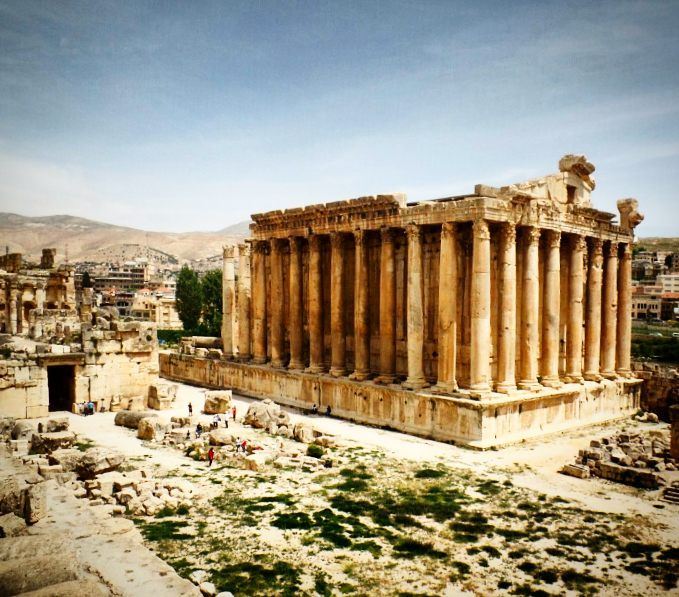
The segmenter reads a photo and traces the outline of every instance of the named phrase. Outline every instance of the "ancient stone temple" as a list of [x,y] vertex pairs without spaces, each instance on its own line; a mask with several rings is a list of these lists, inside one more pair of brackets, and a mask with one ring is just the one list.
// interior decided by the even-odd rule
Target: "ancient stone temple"
[[[307,407],[315,403],[341,417],[482,447],[619,417],[638,407],[638,384],[630,371],[631,315],[631,253],[634,227],[641,221],[636,199],[618,201],[619,217],[592,208],[593,166],[584,156],[567,155],[559,162],[559,173],[500,189],[478,184],[471,194],[411,203],[402,195],[383,195],[252,215],[252,242],[225,253],[223,352],[228,362],[206,362],[184,355],[161,355],[161,370],[169,377],[216,386],[229,386],[242,393]],[[239,280],[234,277],[234,260],[238,260]],[[238,334],[231,323],[238,320]]]

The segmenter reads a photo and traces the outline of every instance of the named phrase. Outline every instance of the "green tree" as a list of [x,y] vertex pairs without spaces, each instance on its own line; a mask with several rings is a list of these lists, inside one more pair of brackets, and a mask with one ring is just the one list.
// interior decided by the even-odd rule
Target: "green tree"
[[179,317],[182,322],[184,330],[188,332],[195,332],[198,328],[202,310],[203,299],[202,294],[202,286],[197,274],[194,270],[185,265],[180,271],[177,279],[176,294],[176,307]]
[[202,322],[201,329],[209,336],[221,336],[222,308],[222,270],[215,269],[206,272],[201,281],[202,293],[202,311],[201,316]]
[[92,288],[93,284],[92,283],[91,277],[88,271],[83,272],[82,281],[82,288]]

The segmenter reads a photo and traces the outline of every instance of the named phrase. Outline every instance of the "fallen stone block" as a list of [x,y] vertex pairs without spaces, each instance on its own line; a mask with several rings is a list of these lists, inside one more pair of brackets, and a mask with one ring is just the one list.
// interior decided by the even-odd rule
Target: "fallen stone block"
[[27,530],[27,525],[23,518],[18,517],[13,512],[0,516],[0,538],[13,537],[25,534]]
[[139,423],[144,418],[156,416],[157,414],[152,411],[138,411],[122,410],[117,412],[114,421],[114,425],[121,426],[132,429],[138,429]]
[[569,476],[573,476],[579,478],[590,478],[590,471],[589,467],[575,464],[566,464],[560,471],[561,473]]
[[153,416],[144,418],[139,421],[137,432],[137,438],[148,441],[153,440],[162,440],[164,437],[168,429],[167,425],[163,423],[157,417]]
[[25,521],[29,524],[34,524],[47,515],[48,508],[47,501],[46,483],[38,483],[40,484],[29,485],[23,493],[23,512]]
[[226,429],[217,429],[209,432],[208,437],[209,444],[212,446],[219,446],[232,445],[235,443],[236,437],[230,432]]
[[213,391],[207,392],[203,410],[204,414],[225,414],[230,410],[232,402],[232,390],[224,390],[222,391]]
[[75,433],[68,431],[60,431],[58,432],[53,432],[33,434],[31,438],[31,450],[35,453],[49,453],[59,449],[69,448],[75,443],[76,437]]
[[46,424],[46,432],[55,432],[64,431],[68,430],[69,426],[69,419],[66,417],[58,417],[60,418],[49,419]]
[[30,420],[19,420],[15,422],[11,432],[11,437],[13,440],[22,439],[26,439],[30,438],[33,434],[37,432],[38,426],[37,422]]

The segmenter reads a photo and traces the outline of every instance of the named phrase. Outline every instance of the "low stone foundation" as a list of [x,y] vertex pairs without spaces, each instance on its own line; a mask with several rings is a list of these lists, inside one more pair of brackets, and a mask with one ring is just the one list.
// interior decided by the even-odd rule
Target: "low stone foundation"
[[160,375],[171,380],[217,389],[230,388],[241,395],[259,398],[269,398],[286,405],[309,409],[316,404],[322,413],[329,404],[334,415],[351,421],[388,428],[441,441],[453,442],[477,448],[487,448],[520,441],[525,439],[625,417],[639,409],[640,380],[636,379],[568,384],[558,389],[543,388],[538,392],[520,392],[510,395],[493,393],[481,400],[472,399],[462,391],[454,396],[442,396],[429,393],[425,390],[409,391],[395,385],[383,386],[372,383],[274,368],[264,365],[251,365],[173,353],[160,353]]

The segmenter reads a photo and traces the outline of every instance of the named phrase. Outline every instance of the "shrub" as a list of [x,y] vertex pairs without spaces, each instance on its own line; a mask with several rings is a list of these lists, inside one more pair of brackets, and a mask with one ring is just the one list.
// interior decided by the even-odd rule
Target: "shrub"
[[307,448],[306,455],[312,457],[316,458],[320,458],[326,453],[322,447],[315,444],[310,444]]

